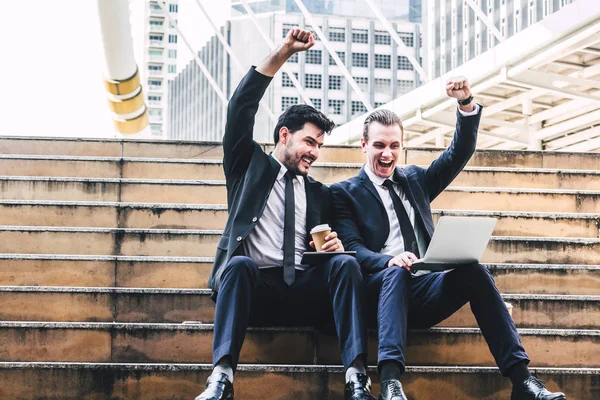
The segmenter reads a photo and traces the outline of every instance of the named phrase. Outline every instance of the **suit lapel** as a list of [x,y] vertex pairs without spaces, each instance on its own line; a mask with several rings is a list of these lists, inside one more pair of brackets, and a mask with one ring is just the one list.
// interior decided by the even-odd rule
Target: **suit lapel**
[[360,169],[359,175],[360,181],[363,186],[374,196],[384,211],[385,213],[385,207],[381,198],[375,187],[364,170],[364,166]]
[[305,176],[304,178],[306,197],[306,202],[307,206],[306,213],[306,225],[307,249],[310,249],[307,242],[310,242],[310,230],[315,226],[321,224],[321,213],[322,207],[321,202],[320,189],[322,185],[311,178]]

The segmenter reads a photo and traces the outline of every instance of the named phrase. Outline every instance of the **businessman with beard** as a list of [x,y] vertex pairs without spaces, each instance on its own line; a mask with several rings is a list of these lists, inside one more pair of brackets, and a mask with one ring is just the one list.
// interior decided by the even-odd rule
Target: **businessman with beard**
[[365,276],[369,316],[377,321],[369,321],[378,328],[378,364],[381,386],[380,400],[406,400],[400,381],[406,365],[404,358],[407,326],[414,328],[428,328],[446,319],[468,302],[500,371],[513,382],[511,400],[565,400],[563,393],[550,393],[540,381],[530,375],[527,367],[529,359],[522,345],[514,323],[488,270],[480,264],[462,265],[450,271],[411,274],[411,264],[425,254],[434,230],[430,204],[457,176],[475,151],[477,134],[482,107],[474,103],[467,80],[459,79],[446,84],[447,95],[458,100],[456,131],[452,143],[429,167],[408,166],[403,169],[396,166],[403,148],[403,127],[399,117],[389,110],[377,110],[368,115],[364,123],[361,146],[368,160],[357,176],[331,186],[335,207],[335,221],[339,235],[348,250],[355,250]]
[[[345,398],[355,400],[374,400],[365,370],[366,332],[362,278],[360,267],[356,259],[347,255],[334,255],[318,265],[302,265],[302,254],[313,246],[309,236],[310,229],[319,224],[330,223],[332,205],[329,188],[307,176],[311,165],[317,158],[325,136],[336,125],[321,112],[307,105],[296,105],[289,108],[280,116],[274,132],[275,151],[270,155],[265,154],[259,144],[253,140],[253,127],[259,103],[273,77],[290,56],[313,47],[315,38],[310,32],[294,27],[287,35],[283,44],[276,49],[256,68],[252,68],[241,81],[229,103],[223,146],[229,217],[219,244],[209,283],[216,305],[214,324],[213,371],[207,380],[206,389],[196,400],[234,399],[233,380],[247,326],[327,326],[333,321],[339,341],[342,359],[346,372]],[[343,252],[345,247],[333,231],[322,249],[327,252]],[[263,399],[279,397],[271,388],[261,388]]]

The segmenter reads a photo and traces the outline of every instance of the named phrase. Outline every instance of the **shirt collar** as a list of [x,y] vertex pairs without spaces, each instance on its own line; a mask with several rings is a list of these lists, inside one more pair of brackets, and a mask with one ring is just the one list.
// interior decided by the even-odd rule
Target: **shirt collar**
[[[280,165],[280,169],[277,176],[277,180],[283,180],[285,179],[285,175],[288,171],[286,167],[282,164],[278,158],[273,155],[271,155],[279,164]],[[304,180],[302,175],[295,175],[296,179],[300,182],[301,187],[304,187]]]
[[369,164],[365,164],[364,170],[367,175],[373,184],[380,186],[382,186],[385,180],[388,179],[395,183],[398,183],[393,180],[394,176],[392,173],[392,176],[388,178],[383,178],[379,176],[378,176],[372,171],[370,166]]

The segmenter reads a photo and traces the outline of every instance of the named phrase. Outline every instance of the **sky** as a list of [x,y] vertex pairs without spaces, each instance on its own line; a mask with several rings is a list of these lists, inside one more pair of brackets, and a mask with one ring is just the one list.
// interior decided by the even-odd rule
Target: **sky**
[[[0,62],[0,76],[2,80],[0,102],[0,135],[5,136],[116,137],[103,83],[104,57],[97,11],[97,0],[20,0],[2,3],[3,20],[0,25],[1,49],[3,56]],[[179,27],[197,52],[210,37],[213,30],[202,14],[195,0],[179,0]],[[130,0],[134,46],[138,46],[143,35],[143,26],[139,23],[144,0]],[[228,0],[199,0],[218,23],[222,25],[228,14]],[[191,58],[191,54],[180,39],[178,57],[178,69],[183,68]],[[141,65],[140,50],[135,50],[136,61]]]

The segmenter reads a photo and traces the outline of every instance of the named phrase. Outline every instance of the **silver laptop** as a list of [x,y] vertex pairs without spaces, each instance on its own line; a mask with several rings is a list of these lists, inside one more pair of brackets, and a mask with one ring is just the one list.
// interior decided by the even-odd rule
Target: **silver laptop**
[[455,268],[454,264],[479,263],[493,232],[497,219],[486,217],[470,217],[442,216],[439,220],[428,248],[424,257],[413,264],[412,270],[427,270],[438,271]]

